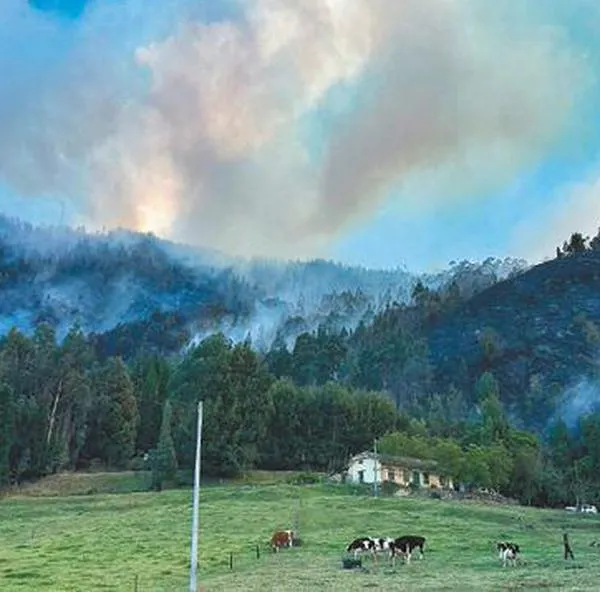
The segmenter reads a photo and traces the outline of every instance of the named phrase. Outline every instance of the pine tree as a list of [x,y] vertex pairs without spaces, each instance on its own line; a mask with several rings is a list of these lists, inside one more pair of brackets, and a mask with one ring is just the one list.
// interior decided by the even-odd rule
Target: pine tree
[[0,384],[0,487],[9,482],[10,466],[10,451],[13,445],[14,439],[14,421],[15,410],[12,390],[6,384]]
[[139,418],[133,385],[126,366],[120,358],[110,358],[105,365],[100,368],[94,378],[94,406],[91,412],[88,437],[86,443],[86,458],[98,458],[115,468],[122,468],[133,455],[136,435]]
[[175,480],[177,472],[177,461],[174,444],[171,432],[172,410],[170,401],[166,400],[164,404],[159,438],[157,448],[151,452],[152,475],[153,489],[160,491],[164,481]]
[[136,448],[140,451],[147,451],[156,447],[160,428],[164,397],[160,387],[159,362],[153,359],[143,361],[139,372],[137,390],[140,419],[140,423],[137,436]]

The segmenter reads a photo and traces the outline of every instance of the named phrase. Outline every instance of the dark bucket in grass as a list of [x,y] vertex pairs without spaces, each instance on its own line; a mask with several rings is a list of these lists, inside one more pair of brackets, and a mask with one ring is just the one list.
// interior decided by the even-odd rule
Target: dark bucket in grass
[[303,546],[303,542],[302,539],[298,538],[294,538],[293,540],[292,538],[292,547],[301,547]]
[[362,559],[358,558],[343,558],[342,561],[342,565],[343,569],[354,569],[361,568],[362,566]]

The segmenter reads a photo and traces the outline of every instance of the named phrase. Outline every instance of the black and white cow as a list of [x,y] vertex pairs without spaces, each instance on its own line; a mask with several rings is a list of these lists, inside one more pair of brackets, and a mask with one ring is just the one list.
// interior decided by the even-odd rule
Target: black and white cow
[[357,558],[359,554],[363,554],[367,553],[371,555],[376,562],[378,553],[387,552],[392,559],[393,555],[394,541],[391,537],[365,537],[367,536],[354,539],[347,547],[347,552],[353,552],[354,558]]
[[412,535],[407,535],[396,538],[393,542],[393,556],[394,564],[396,555],[403,556],[408,564],[415,549],[419,549],[419,555],[420,559],[423,559],[424,553],[424,546],[426,541],[425,537]]
[[513,567],[517,565],[516,564],[517,559],[521,551],[519,545],[509,542],[499,542],[497,545],[497,549],[499,553],[499,558],[502,562],[504,568],[509,562]]
[[389,537],[383,538],[372,538],[374,545],[375,557],[377,553],[387,553],[390,559],[393,559],[394,553],[394,539]]
[[373,540],[369,537],[360,537],[355,539],[349,544],[347,548],[347,552],[352,552],[356,560],[359,554],[372,553],[373,549]]

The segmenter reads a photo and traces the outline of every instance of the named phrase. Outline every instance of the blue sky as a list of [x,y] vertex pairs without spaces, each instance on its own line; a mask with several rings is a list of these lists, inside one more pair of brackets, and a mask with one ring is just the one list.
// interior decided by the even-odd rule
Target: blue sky
[[[380,25],[392,22],[391,29],[372,38],[370,49],[356,41],[364,31],[365,16],[321,12],[324,0],[308,0],[302,13],[293,0],[277,0],[267,5],[261,0],[174,1],[150,6],[140,0],[30,0],[30,12],[15,8],[21,0],[7,0],[4,28],[0,23],[0,66],[7,75],[0,83],[0,123],[5,131],[4,146],[0,145],[0,210],[36,222],[113,226],[120,223],[186,242],[204,244],[240,255],[324,256],[372,267],[406,266],[417,271],[445,266],[452,260],[513,256],[539,261],[574,230],[590,233],[600,224],[600,96],[596,80],[600,66],[600,7],[588,0],[535,2],[523,0],[518,14],[509,0],[496,3],[493,14],[478,0],[464,0],[473,10],[438,17],[422,13],[408,0],[402,8],[374,0],[360,5]],[[472,37],[452,55],[465,25]],[[264,48],[278,42],[279,52],[265,56]],[[299,26],[278,36],[284,22]],[[397,29],[405,19],[412,28]]]
[[[334,247],[334,256],[364,265],[393,267],[400,261],[411,269],[427,269],[444,267],[451,261],[482,259],[489,257],[523,257],[535,261],[554,256],[554,247],[560,245],[573,232],[584,229],[588,234],[600,227],[600,218],[594,219],[594,211],[590,212],[591,218],[575,218],[573,227],[569,225],[570,219],[565,215],[565,225],[560,223],[563,211],[569,209],[567,198],[572,186],[583,180],[595,177],[600,143],[592,147],[589,155],[581,155],[577,162],[550,159],[539,167],[520,176],[503,191],[480,196],[466,207],[437,208],[427,214],[404,212],[392,195],[369,224],[357,228]],[[513,232],[522,228],[531,233],[531,240],[518,241]],[[534,245],[537,239],[541,239],[540,248]]]
[[67,18],[78,18],[84,10],[88,0],[29,0],[31,6],[39,10],[55,14]]

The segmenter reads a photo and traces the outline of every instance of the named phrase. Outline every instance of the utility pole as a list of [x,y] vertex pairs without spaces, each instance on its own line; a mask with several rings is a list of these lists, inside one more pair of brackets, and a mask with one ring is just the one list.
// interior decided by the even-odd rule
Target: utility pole
[[203,420],[203,402],[199,400],[198,407],[197,434],[196,451],[194,479],[193,500],[193,517],[191,547],[191,562],[190,583],[189,592],[197,592],[198,547],[199,527],[199,503],[200,481],[201,459],[202,426]]
[[377,450],[377,438],[375,438],[374,441],[374,476],[373,489],[374,497],[378,498],[378,492],[377,471],[377,465],[378,461]]

